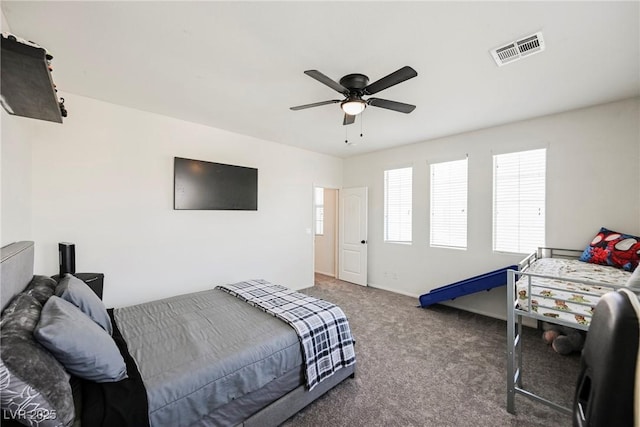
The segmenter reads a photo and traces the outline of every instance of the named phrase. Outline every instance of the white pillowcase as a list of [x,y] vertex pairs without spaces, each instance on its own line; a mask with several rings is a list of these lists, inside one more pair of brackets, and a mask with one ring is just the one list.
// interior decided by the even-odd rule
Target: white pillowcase
[[640,293],[640,266],[638,266],[634,271],[628,281],[626,285],[626,286],[632,290],[637,293]]

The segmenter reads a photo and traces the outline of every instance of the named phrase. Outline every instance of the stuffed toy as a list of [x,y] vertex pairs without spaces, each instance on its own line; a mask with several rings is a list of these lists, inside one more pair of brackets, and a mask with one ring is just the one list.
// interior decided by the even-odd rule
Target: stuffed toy
[[558,354],[566,355],[576,351],[581,351],[584,345],[585,337],[584,332],[579,330],[559,325],[543,322],[542,326],[543,330],[542,338],[544,342],[551,346]]

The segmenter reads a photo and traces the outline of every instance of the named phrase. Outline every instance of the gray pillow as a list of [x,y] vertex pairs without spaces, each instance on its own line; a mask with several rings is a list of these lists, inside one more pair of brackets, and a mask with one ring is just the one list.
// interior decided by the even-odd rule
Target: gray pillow
[[633,292],[640,293],[640,266],[638,266],[634,271],[626,284],[626,286],[632,290]]
[[127,378],[125,362],[117,346],[109,334],[87,316],[74,305],[56,296],[52,296],[43,307],[40,319],[34,331],[34,335],[37,341],[50,351],[63,366],[71,373],[81,378],[96,382],[113,382]]
[[111,321],[107,313],[105,305],[90,287],[81,280],[70,274],[66,274],[58,283],[55,291],[55,295],[73,304],[111,335],[113,331]]
[[3,416],[11,417],[28,426],[51,427],[70,426],[75,418],[72,390],[69,381],[69,375],[58,361],[34,339],[33,333],[42,309],[40,302],[33,296],[21,293],[14,298],[5,311],[0,322],[0,339],[2,344],[0,348],[0,407],[5,411]]

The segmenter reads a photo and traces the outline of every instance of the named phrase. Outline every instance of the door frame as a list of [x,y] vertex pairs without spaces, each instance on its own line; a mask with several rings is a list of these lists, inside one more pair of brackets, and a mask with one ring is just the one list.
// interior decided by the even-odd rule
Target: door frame
[[[315,188],[321,188],[335,191],[335,208],[333,213],[334,215],[335,226],[334,231],[334,245],[333,249],[334,267],[333,275],[337,280],[339,272],[339,258],[338,247],[339,229],[340,225],[339,223],[340,193],[341,189],[330,186],[325,186],[317,184],[312,184],[311,194],[312,208],[312,223],[311,232],[312,240],[311,238],[312,252],[312,263],[311,268],[312,284],[315,284],[315,237],[316,239],[315,230],[316,219],[315,200]],[[326,210],[325,212],[325,218],[326,216]]]

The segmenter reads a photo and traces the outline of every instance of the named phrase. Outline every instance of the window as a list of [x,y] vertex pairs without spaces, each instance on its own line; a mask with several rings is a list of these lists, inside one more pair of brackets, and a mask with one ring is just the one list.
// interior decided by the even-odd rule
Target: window
[[324,217],[324,188],[320,188],[316,187],[314,190],[315,219],[315,235],[323,235]]
[[411,242],[412,236],[412,167],[399,169],[387,170],[384,173],[384,240],[388,242],[400,242],[404,243]]
[[546,149],[512,153],[493,156],[494,170],[493,250],[500,251],[522,253],[529,253],[544,245],[545,239],[545,186],[546,164]]
[[431,210],[430,233],[430,245],[434,246],[467,249],[467,201],[468,163],[467,159],[453,161],[431,164],[430,168],[431,180]]

